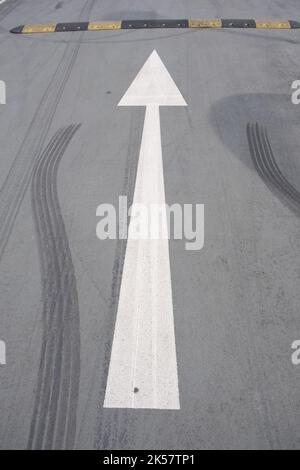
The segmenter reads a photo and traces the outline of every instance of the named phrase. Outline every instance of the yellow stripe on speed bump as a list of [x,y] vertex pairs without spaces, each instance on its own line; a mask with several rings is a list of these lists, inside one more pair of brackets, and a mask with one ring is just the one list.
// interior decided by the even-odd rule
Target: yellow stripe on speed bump
[[221,19],[192,19],[190,20],[189,21],[189,28],[220,28],[222,27],[222,23]]
[[121,29],[121,21],[104,21],[100,22],[90,22],[88,26],[88,31],[102,30]]
[[40,33],[55,32],[56,24],[52,23],[50,24],[33,24],[25,25],[23,28],[22,33]]
[[256,20],[256,28],[261,29],[291,29],[291,25],[289,21],[287,20]]

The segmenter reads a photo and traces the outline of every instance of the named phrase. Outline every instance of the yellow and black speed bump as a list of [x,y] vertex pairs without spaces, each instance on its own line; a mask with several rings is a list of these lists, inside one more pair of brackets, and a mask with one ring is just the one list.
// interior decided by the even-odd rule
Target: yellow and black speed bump
[[112,21],[86,22],[36,24],[22,25],[14,28],[9,32],[17,34],[47,33],[54,32],[94,31],[103,30],[126,29],[149,29],[182,28],[232,28],[247,29],[251,28],[262,29],[300,29],[300,22],[292,20],[265,20],[243,19],[171,19],[164,20],[155,19],[153,20],[134,20]]

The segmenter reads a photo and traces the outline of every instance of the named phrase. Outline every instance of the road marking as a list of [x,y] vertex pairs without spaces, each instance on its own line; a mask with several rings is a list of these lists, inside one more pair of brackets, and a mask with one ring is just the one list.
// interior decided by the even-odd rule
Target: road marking
[[[138,239],[130,223],[112,348],[104,406],[108,408],[131,408],[180,409],[178,382],[170,267],[168,239]],[[165,204],[165,200],[159,106],[187,106],[184,99],[156,51],[154,50],[119,103],[119,106],[146,106],[145,118],[134,194],[133,205],[142,204],[148,207],[152,204]],[[161,226],[166,228],[167,220],[166,211],[162,213]]]

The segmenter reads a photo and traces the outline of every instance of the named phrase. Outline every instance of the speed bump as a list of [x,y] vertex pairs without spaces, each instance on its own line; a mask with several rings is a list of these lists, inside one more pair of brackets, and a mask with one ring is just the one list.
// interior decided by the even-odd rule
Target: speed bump
[[146,19],[144,20],[97,21],[87,22],[36,24],[21,25],[11,29],[10,33],[19,34],[48,33],[57,32],[91,31],[125,29],[147,29],[186,28],[209,28],[213,29],[222,28],[231,28],[246,29],[250,28],[263,29],[300,29],[300,22],[293,20],[283,20],[269,19],[265,20],[245,19],[156,19],[152,20]]

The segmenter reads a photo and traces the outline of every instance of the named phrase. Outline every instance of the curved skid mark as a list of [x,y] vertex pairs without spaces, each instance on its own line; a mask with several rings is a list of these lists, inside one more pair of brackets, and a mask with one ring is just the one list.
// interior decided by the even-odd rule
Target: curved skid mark
[[76,412],[79,386],[80,364],[80,345],[79,312],[75,274],[66,232],[60,209],[57,191],[57,176],[59,163],[70,141],[80,126],[70,126],[57,132],[41,156],[34,172],[32,182],[32,204],[39,245],[39,250],[41,263],[44,331],[36,397],[28,444],[28,448],[33,449],[72,448],[74,444],[76,427]]
[[[79,36],[79,42],[67,44],[62,57],[44,93],[36,110],[20,147],[12,163],[9,171],[0,189],[0,262],[11,234],[18,212],[31,179],[33,170],[38,160],[41,153],[54,116],[75,63],[80,49],[82,36]],[[86,0],[79,16],[81,21],[87,20],[96,0]]]
[[287,200],[298,213],[300,210],[300,193],[289,182],[282,173],[277,163],[268,137],[267,130],[263,128],[257,123],[248,123],[247,128],[247,136],[251,157],[256,170],[269,187],[284,197]]

